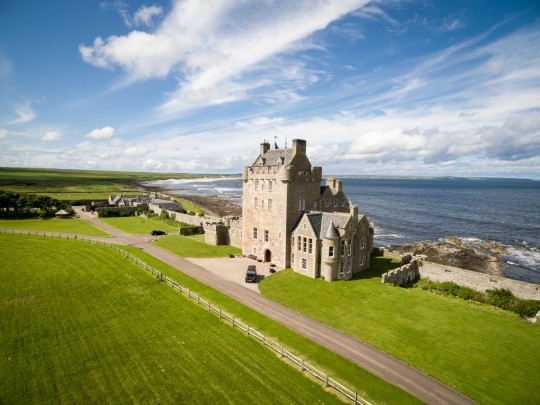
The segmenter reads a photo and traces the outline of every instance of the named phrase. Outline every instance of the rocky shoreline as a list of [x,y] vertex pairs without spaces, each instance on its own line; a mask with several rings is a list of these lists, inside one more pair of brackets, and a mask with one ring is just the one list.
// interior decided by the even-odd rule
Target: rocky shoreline
[[440,264],[492,275],[503,276],[501,261],[496,255],[506,254],[506,248],[501,244],[497,242],[490,242],[477,239],[464,239],[454,236],[450,236],[438,241],[425,241],[415,242],[397,245],[390,245],[389,249],[403,253],[410,253],[426,256],[429,261]]

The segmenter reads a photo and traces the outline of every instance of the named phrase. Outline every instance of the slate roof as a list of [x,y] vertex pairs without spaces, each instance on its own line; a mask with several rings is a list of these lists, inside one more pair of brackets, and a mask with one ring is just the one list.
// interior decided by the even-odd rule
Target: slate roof
[[256,166],[262,163],[263,166],[267,166],[286,165],[290,164],[293,157],[293,151],[291,147],[286,149],[270,149],[264,154],[258,157],[254,164]]
[[[339,238],[339,234],[337,229],[344,229],[351,216],[349,213],[336,213],[316,212],[312,212],[306,214],[311,225],[316,235],[317,239],[328,238],[328,239]],[[292,229],[296,229],[297,225]]]

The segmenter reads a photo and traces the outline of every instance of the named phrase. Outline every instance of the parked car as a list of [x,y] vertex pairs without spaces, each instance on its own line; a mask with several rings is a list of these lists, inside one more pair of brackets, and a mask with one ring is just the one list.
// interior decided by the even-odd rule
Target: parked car
[[245,282],[248,283],[252,283],[256,282],[257,274],[255,265],[249,265],[246,272]]
[[165,231],[157,230],[152,230],[151,233],[151,235],[155,236],[162,235],[166,235],[166,232]]

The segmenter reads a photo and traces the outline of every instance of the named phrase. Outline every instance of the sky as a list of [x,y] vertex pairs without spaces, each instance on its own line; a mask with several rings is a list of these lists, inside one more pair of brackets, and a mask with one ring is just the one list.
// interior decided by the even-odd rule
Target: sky
[[146,171],[180,173],[241,173],[242,166],[253,164],[263,140],[290,147],[293,139],[305,139],[311,164],[323,167],[323,174],[346,175],[509,177],[540,179],[540,2],[536,0],[374,0],[183,0],[161,1],[50,0],[0,0],[0,167],[22,167]]

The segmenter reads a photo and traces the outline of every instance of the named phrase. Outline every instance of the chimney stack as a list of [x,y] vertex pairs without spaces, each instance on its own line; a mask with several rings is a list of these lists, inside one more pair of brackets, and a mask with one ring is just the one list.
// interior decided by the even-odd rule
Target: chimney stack
[[266,141],[264,141],[264,142],[260,144],[260,155],[264,155],[270,148],[270,144]]
[[306,155],[306,141],[304,140],[298,139],[294,139],[293,141],[292,152],[294,157],[297,154]]

